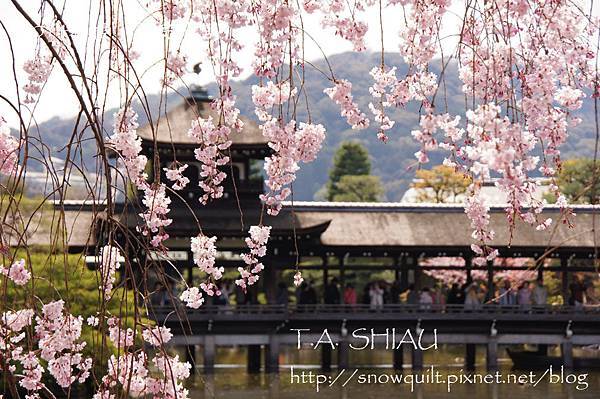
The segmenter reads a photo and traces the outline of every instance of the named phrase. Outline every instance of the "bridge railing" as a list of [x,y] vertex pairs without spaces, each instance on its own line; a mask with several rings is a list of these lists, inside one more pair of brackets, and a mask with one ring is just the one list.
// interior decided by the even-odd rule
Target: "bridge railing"
[[340,304],[286,305],[267,304],[263,305],[206,305],[196,309],[187,308],[181,304],[174,306],[153,307],[154,313],[160,314],[172,312],[176,309],[190,314],[210,316],[211,315],[238,315],[243,316],[264,315],[288,317],[296,314],[304,316],[311,314],[327,315],[342,314],[354,315],[363,314],[452,314],[513,315],[550,315],[589,314],[600,315],[600,306],[571,306],[567,305],[525,306],[502,306],[494,304],[488,304],[472,307],[461,305],[427,304],[387,304],[377,307],[365,304],[347,305]]

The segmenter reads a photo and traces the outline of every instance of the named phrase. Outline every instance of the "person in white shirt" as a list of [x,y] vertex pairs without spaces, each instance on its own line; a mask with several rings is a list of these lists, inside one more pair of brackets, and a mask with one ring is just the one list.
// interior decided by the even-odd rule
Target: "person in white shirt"
[[370,308],[374,310],[383,308],[383,296],[384,292],[382,288],[380,287],[378,282],[374,282],[371,286],[370,291],[369,289],[370,304]]

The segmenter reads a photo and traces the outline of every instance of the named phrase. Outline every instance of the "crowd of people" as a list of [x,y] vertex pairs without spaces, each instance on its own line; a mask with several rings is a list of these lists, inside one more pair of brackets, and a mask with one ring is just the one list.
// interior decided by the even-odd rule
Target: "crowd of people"
[[[375,281],[367,283],[364,287],[361,296],[352,283],[340,286],[338,279],[334,277],[323,288],[323,304],[344,304],[349,305],[364,304],[369,305],[372,310],[381,309],[384,304],[397,304],[401,303],[424,306],[435,305],[462,305],[467,309],[476,309],[486,303],[504,306],[518,306],[524,308],[545,306],[549,304],[549,292],[542,279],[531,281],[524,281],[517,285],[509,280],[500,281],[491,293],[483,282],[475,282],[446,285],[439,283],[432,286],[425,286],[418,288],[413,284],[403,288],[397,281],[391,284],[384,281]],[[584,282],[579,275],[575,275],[572,282],[569,286],[568,304],[577,307],[587,305],[600,305],[600,299],[596,293],[593,282]],[[301,283],[296,293],[296,300],[299,305],[313,305],[319,303],[317,292],[311,281]],[[284,285],[281,289],[286,289]]]
[[[342,286],[337,278],[333,277],[324,285],[321,298],[313,282],[309,280],[302,282],[295,292],[295,301],[297,305],[314,305],[318,304],[333,305],[341,304],[350,305],[364,304],[374,311],[380,309],[386,304],[406,304],[427,307],[434,305],[463,305],[465,309],[477,309],[485,303],[503,306],[518,306],[524,308],[545,306],[549,304],[549,292],[542,279],[534,281],[524,281],[517,285],[507,279],[497,284],[493,292],[489,293],[486,285],[480,282],[458,283],[447,285],[438,282],[434,285],[418,288],[413,284],[403,288],[398,281],[391,283],[381,280],[368,282],[359,293],[352,282]],[[209,299],[209,304],[223,306],[234,304],[243,305],[260,303],[256,289],[245,291],[228,280],[220,282],[218,294]],[[591,281],[585,281],[578,275],[574,275],[569,287],[568,304],[576,307],[600,305],[600,300]],[[153,305],[165,305],[178,296],[168,291],[161,282],[157,282],[151,300]],[[279,282],[273,299],[276,304],[287,305],[292,301],[287,283]]]

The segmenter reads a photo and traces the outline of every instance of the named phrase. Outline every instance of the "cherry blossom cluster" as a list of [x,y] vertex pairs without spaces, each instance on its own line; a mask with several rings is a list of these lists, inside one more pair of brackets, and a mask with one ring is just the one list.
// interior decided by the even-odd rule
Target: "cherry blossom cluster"
[[385,143],[388,139],[387,131],[393,128],[394,123],[386,113],[386,107],[403,107],[411,100],[422,101],[427,108],[429,104],[428,97],[435,93],[437,89],[437,76],[428,70],[428,64],[435,56],[438,44],[438,34],[441,21],[450,2],[449,0],[430,1],[390,0],[388,6],[399,4],[403,7],[404,13],[405,25],[400,32],[401,45],[400,52],[409,67],[409,71],[406,77],[402,79],[396,78],[396,67],[387,68],[383,62],[380,66],[372,69],[371,74],[375,82],[369,89],[377,104],[370,103],[369,107],[379,125],[378,138]]
[[[537,279],[537,270],[511,270],[510,267],[520,267],[527,266],[531,259],[529,258],[496,258],[493,262],[494,266],[501,266],[509,269],[493,273],[496,281],[510,281],[513,287],[517,287],[526,281],[532,281]],[[425,274],[448,285],[455,283],[464,284],[467,282],[467,274],[465,269],[461,270],[453,269],[425,269]],[[444,267],[451,266],[455,266],[465,267],[465,258],[461,258],[449,257],[427,258],[421,263],[426,266],[439,266]],[[473,281],[487,281],[487,270],[471,270],[471,277]]]
[[141,231],[143,235],[152,235],[151,244],[155,247],[160,247],[163,241],[170,237],[163,229],[172,223],[172,219],[166,217],[170,210],[171,199],[166,194],[165,184],[158,184],[160,185],[146,186],[144,189],[144,197],[141,202],[148,209],[139,215],[145,223]]
[[260,196],[261,200],[268,206],[267,212],[272,215],[277,215],[281,209],[281,203],[291,194],[291,190],[288,186],[295,180],[299,162],[307,163],[314,160],[325,138],[325,128],[321,125],[302,123],[297,126],[296,121],[292,120],[285,124],[278,118],[273,117],[270,113],[272,108],[290,101],[296,94],[296,89],[291,87],[288,81],[277,84],[269,80],[265,86],[254,85],[252,89],[252,97],[255,107],[255,113],[263,123],[260,127],[264,137],[269,140],[269,147],[275,152],[270,156],[266,158],[264,168],[269,178],[265,182],[270,191]]
[[335,103],[341,107],[341,115],[346,118],[347,122],[351,125],[352,129],[366,129],[369,125],[369,121],[365,114],[359,110],[357,104],[353,100],[353,95],[351,94],[352,84],[346,80],[336,80],[335,86],[324,90],[324,93],[328,95]]
[[230,158],[225,152],[231,145],[230,135],[231,131],[229,127],[224,125],[216,126],[211,116],[207,118],[199,118],[192,122],[188,135],[196,140],[201,146],[194,151],[195,157],[201,164],[201,170],[200,175],[202,178],[199,183],[205,194],[200,198],[200,202],[204,204],[208,203],[212,199],[217,199],[223,197],[223,188],[222,183],[227,176],[221,168],[229,162]]
[[162,6],[161,15],[167,20],[172,21],[183,18],[186,12],[186,8],[185,6],[186,2],[181,0],[160,0],[159,2]]
[[[137,189],[145,191],[142,202],[146,209],[140,215],[145,225],[139,228],[144,236],[152,235],[150,242],[155,247],[161,247],[163,241],[167,239],[169,235],[163,230],[173,221],[166,216],[170,211],[169,207],[171,200],[166,193],[166,187],[164,183],[147,184],[148,175],[145,171],[147,160],[146,156],[140,154],[142,150],[141,139],[137,133],[137,114],[128,106],[120,110],[115,116],[113,135],[109,137],[108,144],[119,156],[125,167],[128,177],[135,185]],[[177,179],[176,184],[182,185],[185,178]]]
[[[0,344],[7,369],[2,371],[12,375],[18,382],[20,386],[28,392],[28,398],[39,398],[41,390],[48,391],[42,377],[46,371],[56,382],[60,387],[67,388],[76,382],[82,383],[89,377],[92,364],[92,360],[83,356],[82,351],[85,346],[85,342],[81,341],[82,318],[73,316],[64,310],[64,301],[60,300],[43,305],[41,314],[34,317],[35,313],[34,309],[23,309],[16,311],[10,311],[3,313],[0,322]],[[35,331],[33,342],[25,339],[27,326]],[[42,366],[42,361],[46,365],[46,369]]]
[[[191,365],[186,362],[180,362],[178,355],[171,357],[159,351],[151,358],[146,351],[136,351],[126,350],[120,356],[111,355],[108,364],[107,374],[103,377],[100,388],[93,398],[98,399],[114,398],[113,392],[120,386],[124,392],[128,392],[132,397],[143,397],[147,395],[154,397],[162,397],[170,399],[183,398],[189,398],[189,391],[184,387],[183,382],[190,374]],[[109,326],[110,337],[114,344],[120,348],[127,349],[133,346],[135,332],[131,329],[121,329],[119,321],[109,318]],[[150,328],[145,328],[142,332],[142,339],[153,347],[160,348],[172,338],[172,334],[169,329],[163,326],[158,326]]]
[[252,85],[252,99],[255,106],[255,112],[260,121],[268,121],[272,119],[271,110],[274,106],[279,106],[290,100],[291,98],[296,96],[297,92],[296,88],[292,88],[289,81],[282,82],[278,84],[273,83],[273,81],[268,81],[265,86]]
[[26,104],[35,102],[35,98],[41,91],[43,86],[50,75],[52,68],[50,57],[44,57],[36,56],[36,57],[25,62],[22,69],[28,74],[28,83],[23,86],[23,90],[27,93],[24,103]]
[[203,297],[202,293],[198,287],[190,287],[184,290],[180,296],[181,301],[185,302],[186,306],[194,309],[198,309],[205,301]]
[[[480,185],[494,173],[502,175],[496,184],[506,194],[507,202],[506,214],[512,227],[516,217],[532,225],[539,225],[538,217],[542,209],[542,203],[534,197],[535,183],[528,177],[528,173],[536,169],[539,158],[532,155],[537,140],[529,131],[523,131],[520,125],[512,123],[506,116],[502,116],[500,107],[493,104],[485,104],[467,112],[467,130],[461,129],[459,116],[453,119],[447,114],[436,115],[428,113],[421,117],[420,128],[412,132],[413,137],[422,144],[422,150],[415,154],[420,162],[428,162],[427,151],[438,147],[450,151],[454,156],[446,159],[445,164],[456,168],[473,177],[474,181],[469,189],[465,204],[465,211],[474,230],[473,237],[479,244],[472,247],[477,256],[476,262],[484,262],[495,257],[496,251],[488,248],[487,243],[493,239],[494,233],[489,226],[489,208],[480,194]],[[435,137],[439,129],[444,132],[444,140],[439,144]],[[464,138],[464,143],[457,143]]]
[[24,286],[31,278],[31,274],[25,265],[25,261],[26,260],[22,259],[14,263],[8,268],[3,267],[5,266],[0,265],[0,274],[7,276],[11,280],[17,285]]
[[292,60],[287,61],[295,64],[298,52],[298,45],[295,41],[297,35],[297,30],[293,28],[298,11],[293,4],[276,0],[266,0],[254,4],[253,12],[256,19],[256,28],[259,34],[259,39],[255,46],[255,58],[253,65],[255,75],[260,77],[271,78],[275,77],[278,69],[284,64],[286,52],[291,55]]
[[302,283],[304,280],[300,271],[297,271],[294,275],[294,285],[297,287],[299,287]]
[[386,132],[394,126],[394,122],[385,114],[385,109],[391,107],[403,107],[410,101],[415,100],[424,102],[427,106],[427,97],[435,93],[437,86],[436,75],[430,72],[420,70],[399,81],[396,75],[396,66],[386,71],[381,67],[374,67],[370,73],[374,80],[373,84],[369,89],[371,94],[378,102],[378,107],[370,102],[369,107],[374,115],[375,121],[379,123],[379,127],[378,138],[386,143],[388,137]]
[[115,114],[114,119],[113,135],[110,136],[107,142],[110,147],[119,154],[127,172],[129,178],[138,188],[146,185],[147,174],[144,172],[147,162],[146,156],[140,154],[142,150],[141,139],[136,132],[139,125],[137,121],[138,115],[131,107],[124,107]]
[[170,85],[178,78],[182,77],[186,71],[187,57],[178,53],[172,53],[167,56],[166,62],[166,76],[164,82],[165,85]]
[[223,267],[215,267],[217,252],[215,244],[217,238],[216,236],[210,237],[200,235],[191,239],[191,250],[193,254],[193,258],[194,262],[199,268],[203,272],[217,280],[221,279],[224,269]]
[[[413,136],[421,143],[422,149],[415,154],[420,163],[428,162],[427,152],[439,147],[450,152],[444,163],[475,178],[474,184],[469,191],[471,198],[467,199],[466,210],[474,229],[474,238],[480,242],[473,249],[481,262],[496,253],[484,243],[494,235],[486,222],[488,210],[479,196],[478,183],[494,174],[500,175],[497,185],[506,195],[506,216],[512,230],[517,219],[533,225],[538,230],[546,230],[553,221],[539,219],[544,204],[533,196],[537,184],[529,176],[537,170],[553,180],[560,166],[560,146],[565,142],[569,128],[579,124],[579,119],[572,114],[582,106],[585,95],[585,88],[592,89],[596,83],[592,60],[595,56],[589,45],[598,26],[588,21],[583,14],[563,1],[516,2],[505,1],[497,3],[484,3],[482,9],[468,14],[459,46],[459,75],[463,83],[463,92],[481,105],[467,112],[466,130],[459,120],[446,114],[436,115],[433,108],[427,108],[418,130],[413,131]],[[556,183],[552,180],[549,191],[554,194],[563,212],[563,219],[570,225],[569,216],[573,214]],[[497,40],[488,40],[490,31],[496,32]],[[543,150],[541,159],[533,154],[539,149]],[[438,129],[444,133],[441,139],[435,138]],[[500,103],[507,103],[509,107],[499,107]]]
[[[41,92],[42,88],[51,74],[54,55],[44,46],[33,58],[26,61],[23,65],[23,71],[27,74],[28,82],[23,86],[26,96],[23,102],[26,104],[34,103],[36,98]],[[41,27],[43,36],[50,44],[60,58],[64,60],[68,53],[66,45],[68,39],[66,33],[61,25],[57,20],[51,25]]]
[[304,10],[311,13],[318,9],[323,13],[322,26],[325,28],[331,27],[335,29],[335,35],[339,36],[353,44],[354,51],[362,51],[366,50],[364,38],[369,26],[363,21],[357,19],[358,12],[365,10],[365,6],[369,6],[374,4],[377,0],[355,0],[351,2],[336,0],[318,2],[314,1],[309,1],[304,3]]
[[295,172],[299,169],[298,162],[308,163],[314,160],[322,145],[325,138],[325,128],[321,125],[302,123],[297,127],[293,120],[283,126],[276,119],[271,119],[260,126],[264,135],[269,141],[269,146],[274,150],[274,154],[266,158],[264,166],[268,178],[265,182],[270,191],[265,194],[261,194],[260,198],[268,207],[267,212],[272,215],[277,215],[282,207],[281,203],[291,194],[291,189],[287,186],[293,182],[296,177]]
[[101,248],[100,253],[100,265],[101,287],[103,291],[104,297],[107,300],[111,298],[113,287],[114,286],[116,270],[120,267],[120,262],[119,262],[121,255],[119,248],[108,245]]
[[10,129],[3,118],[0,115],[0,173],[6,175],[10,175],[15,172],[18,163],[19,143],[10,133]]
[[400,32],[400,39],[401,41],[400,52],[407,64],[415,67],[420,70],[424,70],[427,65],[432,59],[435,56],[438,44],[438,36],[442,18],[451,2],[450,0],[436,0],[432,1],[410,0],[390,0],[387,4],[392,5],[399,3],[404,7],[409,6],[408,11],[405,15],[406,24]]
[[247,246],[251,252],[240,255],[246,264],[246,267],[240,267],[238,268],[241,278],[236,280],[235,283],[243,289],[246,290],[248,286],[255,284],[259,278],[259,274],[264,268],[264,266],[259,259],[265,256],[267,250],[266,245],[270,235],[271,227],[269,226],[251,226],[249,230],[249,236],[245,240]]
[[175,165],[171,168],[164,168],[165,173],[168,180],[173,182],[172,189],[177,191],[182,190],[189,184],[190,180],[182,174],[188,167],[187,163],[179,167]]
[[[191,250],[193,254],[193,258],[194,262],[202,272],[206,274],[206,278],[200,285],[200,289],[209,296],[220,295],[221,293],[214,281],[221,280],[224,272],[224,268],[215,266],[217,253],[217,249],[215,245],[217,237],[209,237],[202,235],[191,238]],[[196,287],[189,287],[181,294],[180,299],[185,302],[188,307],[197,308],[203,304],[204,300],[202,292]]]

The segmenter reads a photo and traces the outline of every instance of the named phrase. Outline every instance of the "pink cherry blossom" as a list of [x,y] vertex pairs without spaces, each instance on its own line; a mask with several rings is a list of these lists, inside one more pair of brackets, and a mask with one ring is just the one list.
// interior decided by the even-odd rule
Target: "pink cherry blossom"
[[19,146],[19,142],[10,134],[10,130],[5,121],[0,115],[0,173],[6,175],[10,175],[14,173],[18,164]]
[[234,282],[244,290],[248,287],[247,286],[255,284],[259,278],[259,273],[264,269],[264,265],[258,259],[266,255],[266,245],[270,235],[271,227],[269,226],[251,226],[249,230],[250,237],[246,237],[245,242],[251,252],[240,255],[246,264],[246,267],[237,267],[241,277]]
[[178,53],[172,53],[167,56],[166,62],[166,78],[163,84],[170,85],[178,78],[182,77],[186,71],[187,57]]
[[107,300],[111,298],[115,277],[116,271],[120,266],[120,259],[121,255],[120,251],[117,247],[109,246],[103,246],[100,251],[100,263],[101,285],[104,295]]
[[25,261],[26,260],[22,259],[16,262],[11,265],[8,269],[0,265],[0,273],[6,276],[16,284],[21,286],[26,284],[31,278],[31,273],[27,269],[25,265]]
[[169,328],[162,326],[158,326],[153,328],[144,329],[142,333],[144,340],[153,346],[158,347],[168,342],[172,338],[173,334],[171,333]]
[[183,176],[183,173],[188,167],[187,163],[179,167],[166,168],[162,169],[165,171],[167,179],[175,183],[172,186],[173,190],[181,190],[185,188],[190,181],[187,177]]
[[299,287],[302,283],[304,280],[300,271],[297,271],[294,275],[294,285],[297,287]]
[[341,116],[345,117],[347,121],[352,127],[352,129],[366,129],[369,125],[369,121],[364,113],[359,110],[357,104],[353,101],[353,97],[351,93],[352,85],[348,80],[337,80],[334,87],[325,89],[324,92],[337,104],[341,106]]
[[115,114],[115,118],[113,134],[108,140],[108,144],[119,154],[120,158],[123,162],[129,178],[137,187],[144,187],[147,176],[144,170],[146,166],[147,160],[146,156],[140,155],[141,149],[141,139],[137,134],[138,123],[137,122],[137,114],[129,107],[125,107]]
[[192,287],[187,289],[180,295],[180,299],[185,302],[188,307],[195,309],[199,308],[204,303],[204,299],[198,287]]
[[172,223],[172,219],[166,217],[170,210],[169,206],[171,202],[170,198],[166,194],[166,189],[163,183],[158,185],[146,186],[144,190],[144,197],[141,201],[147,210],[139,215],[146,224],[140,229],[143,235],[153,234],[154,238],[151,244],[155,247],[162,245],[162,241],[166,240],[169,236],[164,233],[164,228],[168,226]]

